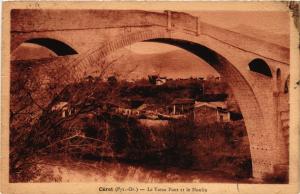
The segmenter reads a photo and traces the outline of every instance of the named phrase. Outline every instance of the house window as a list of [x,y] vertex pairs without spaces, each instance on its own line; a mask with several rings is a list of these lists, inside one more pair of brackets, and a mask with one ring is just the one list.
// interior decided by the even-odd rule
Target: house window
[[223,122],[223,115],[220,115],[220,122]]

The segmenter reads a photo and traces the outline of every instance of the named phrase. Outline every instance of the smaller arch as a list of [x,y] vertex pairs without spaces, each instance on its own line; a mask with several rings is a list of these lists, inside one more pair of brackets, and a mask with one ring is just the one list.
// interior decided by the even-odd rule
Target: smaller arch
[[276,73],[276,83],[277,91],[282,92],[281,87],[281,69],[279,68],[277,68]]
[[277,80],[281,80],[281,69],[279,68],[277,68],[276,72],[276,76]]
[[285,94],[289,93],[289,84],[290,80],[290,76],[289,74],[285,82],[284,87],[284,92]]
[[270,77],[272,77],[272,73],[270,68],[268,64],[262,59],[257,58],[257,59],[252,60],[249,64],[250,65],[248,65],[251,71],[262,74],[263,75]]
[[30,39],[24,42],[26,43],[30,43],[39,45],[45,47],[49,49],[59,56],[63,56],[68,55],[78,54],[78,52],[76,51],[71,47],[65,43],[55,39],[47,38],[33,38],[35,39]]

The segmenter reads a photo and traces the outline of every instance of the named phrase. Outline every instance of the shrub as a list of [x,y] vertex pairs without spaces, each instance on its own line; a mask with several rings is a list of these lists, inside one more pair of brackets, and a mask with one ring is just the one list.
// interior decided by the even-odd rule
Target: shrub
[[288,173],[284,171],[276,171],[272,173],[266,173],[263,177],[263,181],[267,183],[288,183]]

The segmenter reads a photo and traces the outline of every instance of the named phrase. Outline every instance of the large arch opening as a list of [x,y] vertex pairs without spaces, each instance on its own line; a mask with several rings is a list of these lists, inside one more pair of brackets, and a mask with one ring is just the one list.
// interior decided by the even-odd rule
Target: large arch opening
[[67,55],[78,54],[74,49],[65,43],[61,41],[55,39],[47,38],[33,38],[35,39],[30,39],[24,42],[27,43],[31,43],[39,45],[45,47],[49,49],[55,53],[59,56],[63,56]]
[[[195,55],[200,59],[203,60],[210,66],[219,73],[221,77],[229,86],[234,95],[237,95],[238,105],[239,110],[242,105],[242,113],[245,118],[244,123],[248,125],[245,127],[251,130],[251,127],[249,127],[251,121],[248,117],[248,112],[244,111],[244,106],[245,106],[244,102],[241,102],[242,96],[246,95],[249,98],[253,98],[252,104],[255,108],[257,112],[256,113],[252,112],[252,116],[255,114],[261,114],[259,109],[256,103],[256,100],[251,90],[247,92],[240,90],[241,88],[235,86],[238,85],[244,87],[243,89],[247,88],[248,84],[247,83],[235,67],[226,59],[222,56],[211,49],[203,45],[189,41],[171,38],[158,38],[156,39],[149,39],[144,42],[154,42],[166,44],[175,46]],[[249,163],[244,166],[248,166],[249,169],[250,167],[251,175],[249,176],[253,176],[253,163]],[[250,145],[244,152],[250,151]],[[247,138],[249,142],[249,136],[245,138]],[[248,135],[246,129],[246,134]]]
[[[229,61],[219,54],[205,46],[190,41],[178,39],[164,38],[158,38],[153,39],[147,39],[146,42],[156,42],[160,43],[173,45],[181,48],[197,56],[205,61],[218,72],[229,85],[233,91],[243,115],[250,143],[250,147],[253,142],[254,138],[253,134],[258,133],[263,125],[262,114],[258,104],[251,88],[245,79],[238,70]],[[251,167],[254,172],[252,173],[260,173],[264,170],[259,168],[255,165],[253,165],[253,157],[255,162],[259,161],[252,149],[251,151],[252,163]],[[89,84],[93,83],[92,78],[88,78],[87,83]],[[110,85],[115,87],[115,81]],[[130,114],[127,109],[124,114]],[[99,63],[99,61],[95,62],[90,62],[93,64]],[[123,45],[119,48],[122,48],[129,45]],[[116,50],[112,50],[111,53],[112,53]],[[251,105],[251,108],[248,106]],[[106,47],[110,48],[109,46]]]
[[62,56],[78,54],[77,51],[67,44],[61,41],[55,39],[47,38],[34,38],[25,41],[18,46],[18,47],[14,49],[11,55],[11,60],[27,60],[38,59],[49,58],[53,58],[57,56]]
[[[205,46],[195,43],[183,40],[163,38],[157,39],[150,39],[142,42],[149,43],[160,43],[163,45],[171,45],[180,49],[197,57],[199,61],[203,61],[205,62],[197,65],[202,65],[207,66],[213,69],[218,73],[218,75],[214,74],[214,75],[201,76],[198,74],[201,78],[208,82],[211,81],[217,83],[222,83],[226,82],[230,80],[229,76],[234,76],[230,73],[236,73],[233,68],[230,72],[228,67],[224,66],[231,66],[230,62],[228,61],[217,53],[210,49]],[[235,141],[241,143],[240,145],[247,148],[243,151],[245,155],[250,154],[249,140],[247,136],[247,131],[244,125],[243,117],[240,113],[240,109],[238,105],[234,103],[234,108],[230,110],[230,121],[233,121],[228,123],[235,125],[238,123],[238,125],[242,125],[243,130],[240,130],[240,128],[236,129],[236,133],[238,130],[240,137],[236,138]],[[251,159],[246,162],[242,161],[243,165],[244,171],[250,170],[250,176],[252,176],[252,168]],[[222,104],[222,100],[218,99],[212,99],[211,104],[214,104],[214,100],[218,103]],[[194,122],[196,122],[195,114],[197,117],[201,114],[195,113],[194,109]],[[184,63],[186,63],[187,69],[190,62],[188,58]],[[207,99],[200,99],[199,103],[207,102]],[[243,137],[243,143],[237,139]],[[220,129],[227,130],[219,125]],[[224,89],[228,85],[223,85]],[[233,138],[235,134],[230,134]],[[230,96],[231,100],[235,97]],[[223,114],[220,119],[223,120]],[[130,49],[131,46],[125,47]],[[202,92],[205,93],[204,87]],[[229,88],[231,95],[232,90]],[[227,103],[232,105],[231,103],[227,101]],[[229,108],[228,113],[230,108],[228,107],[224,108],[225,109]],[[199,78],[196,75],[195,79]],[[213,76],[212,80],[210,76]],[[223,111],[226,112],[227,110]],[[177,56],[180,57],[180,55]]]

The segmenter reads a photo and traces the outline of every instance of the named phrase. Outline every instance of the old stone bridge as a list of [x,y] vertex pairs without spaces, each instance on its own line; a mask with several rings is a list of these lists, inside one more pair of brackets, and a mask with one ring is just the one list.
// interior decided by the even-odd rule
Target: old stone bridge
[[[265,173],[271,173],[278,167],[288,167],[288,145],[289,113],[287,81],[289,76],[289,49],[281,46],[204,23],[200,18],[185,13],[169,11],[161,12],[132,11],[126,10],[119,11],[105,10],[61,10],[11,10],[11,53],[24,42],[37,44],[46,47],[56,53],[60,57],[41,66],[36,66],[42,74],[36,77],[48,83],[60,78],[62,85],[78,81],[90,74],[90,69],[99,65],[99,61],[120,48],[142,41],[150,41],[174,45],[194,54],[201,58],[219,72],[223,79],[227,81],[232,89],[243,115],[250,143],[250,148],[252,160],[253,176],[260,179]],[[54,67],[67,69],[67,74],[60,75],[56,73],[56,78],[50,75]],[[49,94],[47,87],[40,87],[40,90],[45,90],[45,95]],[[40,106],[47,106],[48,101],[44,101]],[[47,96],[50,100],[52,96]]]

